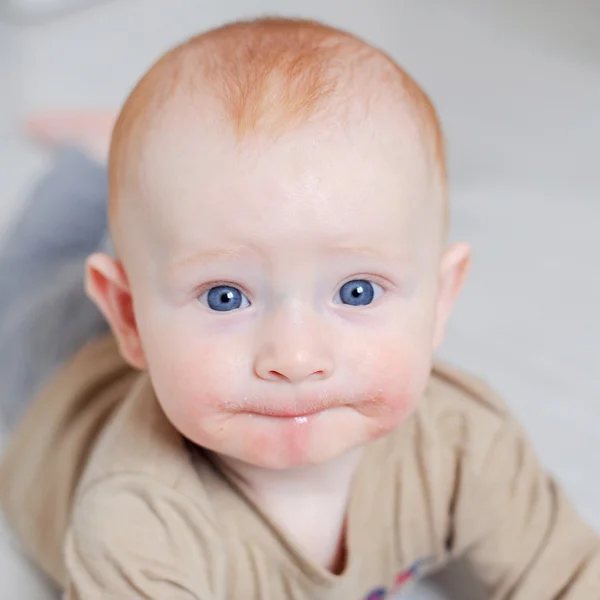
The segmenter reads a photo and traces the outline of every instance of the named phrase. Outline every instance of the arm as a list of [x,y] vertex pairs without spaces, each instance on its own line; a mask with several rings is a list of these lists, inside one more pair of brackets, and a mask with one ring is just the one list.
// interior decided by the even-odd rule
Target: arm
[[468,454],[463,456],[454,519],[457,552],[463,556],[486,590],[490,600],[589,600],[600,597],[600,539],[577,515],[560,488],[543,470],[529,442],[519,426],[508,417],[491,440],[482,461]]
[[65,550],[68,584],[65,596],[66,600],[89,600],[99,598],[135,598],[149,600],[215,600],[224,598],[223,583],[224,562],[218,535],[210,520],[202,516],[201,510],[175,492],[139,476],[131,477],[119,476],[90,488],[76,506],[72,526],[67,537]]

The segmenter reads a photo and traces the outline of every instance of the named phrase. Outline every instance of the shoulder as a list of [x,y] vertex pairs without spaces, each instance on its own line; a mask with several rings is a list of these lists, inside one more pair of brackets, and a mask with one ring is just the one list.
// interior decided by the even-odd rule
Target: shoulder
[[462,370],[437,360],[433,365],[424,391],[416,406],[404,423],[374,446],[380,448],[384,456],[398,456],[407,452],[433,457],[443,454],[445,461],[470,455],[483,453],[502,430],[513,421],[507,405],[491,386],[482,379]]
[[80,495],[74,507],[65,545],[65,558],[69,585],[87,593],[101,590],[122,593],[143,589],[148,597],[166,597],[161,593],[172,594],[174,590],[206,590],[206,597],[213,597],[209,592],[221,586],[224,561],[219,533],[209,507],[196,499],[192,499],[145,474],[118,473],[91,483]]
[[103,545],[117,544],[121,547],[131,546],[141,540],[144,545],[150,539],[157,541],[162,537],[172,535],[175,539],[178,528],[192,528],[197,531],[203,530],[207,538],[217,534],[217,524],[209,504],[200,498],[190,498],[176,489],[155,480],[147,474],[135,473],[119,473],[107,476],[94,482],[84,489],[77,499],[73,508],[71,523],[71,529],[80,536]]
[[464,412],[471,413],[475,417],[489,418],[495,420],[505,420],[509,415],[509,411],[505,402],[489,383],[483,379],[471,373],[438,360],[434,364],[425,394],[433,408],[445,412]]
[[[424,555],[444,559],[447,551],[446,545],[453,526],[453,512],[460,497],[481,498],[482,481],[488,469],[490,454],[503,437],[505,425],[510,422],[509,412],[501,399],[488,384],[476,377],[442,363],[436,363],[433,367],[426,387],[416,407],[403,424],[372,447],[366,458],[361,483],[365,491],[358,492],[365,506],[374,506],[368,522],[374,523],[392,507],[397,513],[404,539],[397,539],[394,543],[403,544],[406,537],[410,536],[415,560]],[[372,500],[372,489],[381,490],[380,499]]]
[[468,457],[474,462],[483,461],[489,450],[507,428],[513,428],[516,424],[506,403],[496,391],[484,380],[472,374],[440,361],[436,361],[421,405],[417,411],[417,420],[427,424],[435,433],[441,447],[454,450],[464,458]]
[[107,535],[112,530],[116,536],[124,535],[130,540],[154,529],[154,535],[159,535],[159,529],[167,524],[167,529],[173,533],[178,525],[196,528],[202,536],[212,536],[217,529],[217,525],[211,493],[211,482],[207,480],[207,474],[194,462],[184,438],[171,424],[161,409],[148,376],[143,374],[138,379],[115,414],[105,426],[89,459],[75,495],[72,521],[83,535]]
[[149,376],[141,373],[115,412],[105,424],[86,466],[78,491],[79,495],[100,480],[139,475],[171,488],[176,488],[182,481],[193,479],[194,471],[183,437],[170,423],[164,414],[156,398]]

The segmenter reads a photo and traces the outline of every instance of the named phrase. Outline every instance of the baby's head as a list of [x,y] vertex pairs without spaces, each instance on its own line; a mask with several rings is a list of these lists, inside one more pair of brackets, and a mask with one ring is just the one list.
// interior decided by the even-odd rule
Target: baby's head
[[442,138],[434,111],[425,94],[390,58],[350,35],[310,22],[264,20],[230,25],[191,40],[164,56],[138,84],[123,108],[114,132],[110,162],[110,221],[118,259],[96,254],[88,261],[88,290],[111,324],[125,360],[150,374],[157,397],[168,419],[188,439],[222,455],[267,468],[284,468],[325,462],[390,431],[405,419],[425,389],[434,350],[442,340],[444,325],[462,283],[470,254],[464,243],[445,249],[446,187]]

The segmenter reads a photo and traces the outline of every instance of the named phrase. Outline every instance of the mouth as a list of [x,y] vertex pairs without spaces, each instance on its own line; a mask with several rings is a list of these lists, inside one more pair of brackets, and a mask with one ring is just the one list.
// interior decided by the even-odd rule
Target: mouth
[[265,407],[258,409],[247,410],[248,413],[254,415],[286,419],[293,419],[304,418],[318,414],[332,407],[324,406],[322,407],[317,407],[302,409],[294,407],[281,408],[269,407]]

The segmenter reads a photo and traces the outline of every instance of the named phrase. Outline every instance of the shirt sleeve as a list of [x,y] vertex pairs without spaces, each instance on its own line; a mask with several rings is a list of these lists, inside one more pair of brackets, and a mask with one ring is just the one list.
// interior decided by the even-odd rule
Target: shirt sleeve
[[524,432],[511,418],[506,419],[489,441],[482,458],[465,452],[460,465],[453,518],[455,551],[461,555],[484,588],[490,600],[591,600],[600,597],[600,538],[576,513],[560,486],[545,472]]
[[87,490],[76,505],[71,526],[66,537],[65,556],[67,579],[66,600],[124,599],[131,598],[150,600],[217,600],[223,599],[224,562],[216,529],[210,519],[203,516],[202,511],[173,490],[137,475],[134,477],[116,476]]

